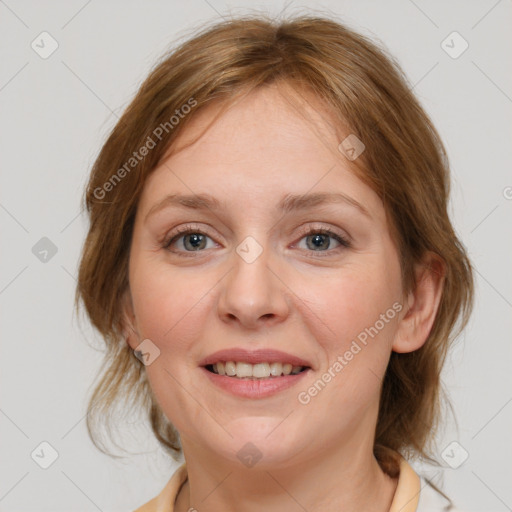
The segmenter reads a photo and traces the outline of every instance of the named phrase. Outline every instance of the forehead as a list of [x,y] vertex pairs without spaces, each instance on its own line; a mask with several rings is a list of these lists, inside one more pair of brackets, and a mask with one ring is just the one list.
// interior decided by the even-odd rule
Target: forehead
[[259,205],[269,207],[280,202],[284,194],[302,195],[311,192],[319,193],[338,192],[357,197],[371,209],[378,199],[371,189],[356,177],[347,158],[339,151],[340,127],[323,103],[311,94],[298,93],[287,87],[267,86],[259,88],[232,104],[211,124],[224,105],[215,104],[195,114],[146,182],[140,204],[141,208],[147,212],[155,201],[170,193],[191,194],[207,193],[219,198],[222,202],[247,211]]
[[[168,154],[176,154],[211,126],[201,138],[201,145],[216,144],[227,145],[232,152],[236,145],[241,152],[258,146],[267,151],[288,146],[298,149],[308,150],[315,149],[311,146],[312,138],[316,138],[316,145],[320,144],[329,149],[336,155],[340,136],[340,128],[328,106],[310,91],[298,91],[284,81],[259,87],[247,94],[230,101],[216,102],[193,115],[185,129],[174,142]],[[216,121],[210,125],[217,115]]]

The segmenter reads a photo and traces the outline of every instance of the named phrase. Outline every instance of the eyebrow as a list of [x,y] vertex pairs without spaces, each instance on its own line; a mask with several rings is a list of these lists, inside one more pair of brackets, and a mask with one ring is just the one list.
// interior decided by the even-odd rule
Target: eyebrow
[[[371,218],[369,211],[360,203],[348,195],[341,193],[310,193],[312,194],[298,195],[288,194],[284,196],[276,208],[283,213],[289,213],[295,211],[305,210],[325,204],[345,203],[351,206],[358,210],[367,217]],[[218,210],[226,206],[225,204],[209,194],[171,194],[166,196],[152,207],[146,215],[145,220],[147,223],[148,218],[164,209],[172,207],[183,208],[194,210]]]

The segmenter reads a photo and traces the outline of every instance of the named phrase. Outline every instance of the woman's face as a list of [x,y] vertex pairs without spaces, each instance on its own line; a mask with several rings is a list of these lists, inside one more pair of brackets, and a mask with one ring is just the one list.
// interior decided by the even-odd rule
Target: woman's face
[[[381,383],[400,323],[402,299],[399,261],[380,198],[348,169],[350,162],[338,148],[340,142],[329,127],[332,120],[321,121],[312,97],[298,109],[289,102],[290,92],[282,94],[273,86],[259,89],[229,109],[196,143],[163,160],[147,180],[138,207],[131,248],[129,272],[132,321],[139,338],[132,335],[129,342],[134,350],[143,341],[148,379],[163,411],[180,433],[184,450],[239,463],[259,459],[259,467],[297,464],[327,451],[355,449],[373,444]],[[197,136],[215,114],[217,106],[197,115],[178,139],[179,146]],[[218,362],[261,363],[256,365],[224,365],[224,371],[256,372],[257,380],[211,373],[204,364]],[[307,366],[305,371],[287,376],[267,377],[269,371],[289,371],[291,366]]]

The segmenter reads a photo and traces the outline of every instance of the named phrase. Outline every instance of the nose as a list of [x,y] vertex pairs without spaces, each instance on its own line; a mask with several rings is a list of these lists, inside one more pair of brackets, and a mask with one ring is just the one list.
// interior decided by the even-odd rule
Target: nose
[[269,265],[270,259],[265,249],[254,261],[248,262],[235,251],[233,255],[233,266],[226,278],[222,280],[223,286],[218,301],[218,313],[222,321],[229,323],[238,323],[242,326],[249,329],[255,329],[259,327],[268,327],[281,322],[289,315],[289,300],[288,289],[280,277],[275,265]]

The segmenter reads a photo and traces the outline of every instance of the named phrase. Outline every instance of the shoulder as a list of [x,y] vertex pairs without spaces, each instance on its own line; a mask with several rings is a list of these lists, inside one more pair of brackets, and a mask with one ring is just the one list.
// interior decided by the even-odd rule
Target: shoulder
[[456,508],[452,501],[445,495],[434,485],[424,477],[420,475],[420,482],[421,488],[416,512],[464,512],[457,508]]

